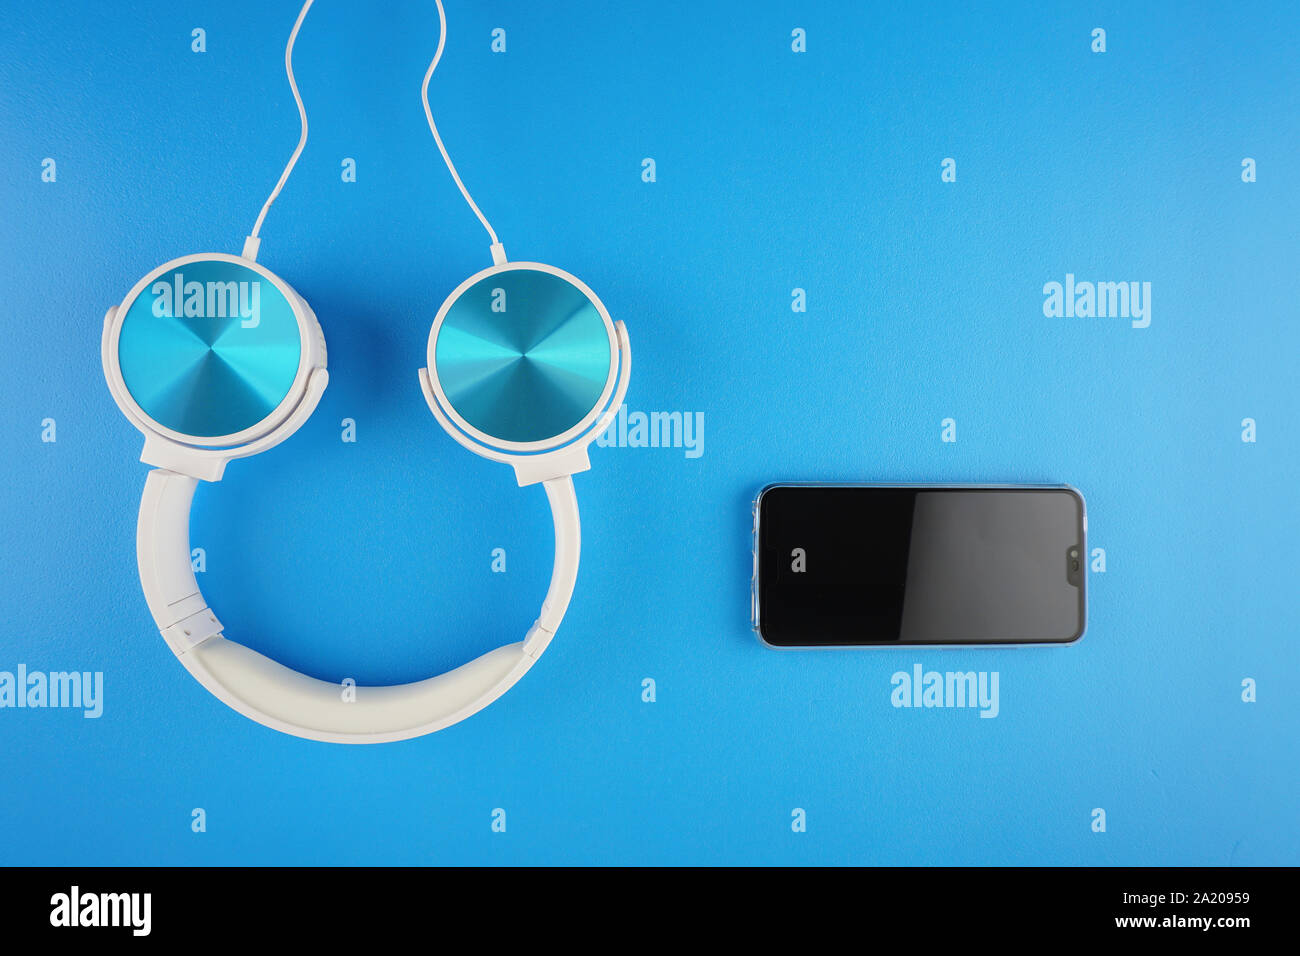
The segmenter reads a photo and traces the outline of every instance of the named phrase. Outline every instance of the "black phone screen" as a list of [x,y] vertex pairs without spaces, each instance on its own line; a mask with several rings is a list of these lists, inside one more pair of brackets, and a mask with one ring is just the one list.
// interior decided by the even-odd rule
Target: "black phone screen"
[[783,484],[766,487],[756,501],[755,624],[764,642],[777,646],[907,644],[1062,643],[1078,639],[1085,627],[1086,527],[1082,497],[1073,488],[933,487]]

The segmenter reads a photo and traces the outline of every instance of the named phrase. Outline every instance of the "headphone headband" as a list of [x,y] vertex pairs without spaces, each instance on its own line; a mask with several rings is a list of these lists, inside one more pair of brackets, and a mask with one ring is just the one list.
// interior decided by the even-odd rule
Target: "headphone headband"
[[140,577],[148,606],[165,640],[188,671],[218,699],[240,713],[271,728],[300,737],[335,743],[383,743],[424,735],[461,721],[492,703],[523,676],[549,644],[569,604],[576,581],[580,547],[580,522],[572,481],[568,475],[542,481],[551,507],[555,530],[555,560],[550,586],[539,616],[522,641],[501,646],[449,672],[425,680],[401,685],[346,688],[299,673],[223,636],[223,628],[200,591],[190,564],[189,516],[197,479],[163,469],[150,471],[143,494],[137,529],[137,554]]

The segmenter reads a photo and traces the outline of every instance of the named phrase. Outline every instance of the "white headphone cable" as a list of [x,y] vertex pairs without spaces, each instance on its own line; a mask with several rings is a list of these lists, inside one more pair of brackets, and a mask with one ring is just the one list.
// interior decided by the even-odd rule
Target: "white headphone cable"
[[300,28],[314,0],[305,0],[291,31],[287,43],[285,53],[285,66],[290,87],[296,103],[300,118],[301,132],[299,141],[274,188],[262,208],[251,233],[246,239],[242,254],[243,258],[255,261],[260,244],[259,232],[268,211],[288,179],[307,142],[308,134],[308,121],[304,105],[296,83],[292,63],[292,54],[295,41]]
[[428,99],[428,88],[430,80],[443,53],[447,30],[446,18],[442,0],[435,0],[439,16],[440,26],[440,33],[436,51],[424,77],[421,89],[421,99],[428,124],[445,164],[464,198],[490,236],[492,242],[491,251],[494,263],[499,265],[505,261],[504,249],[492,226],[474,201],[461,179],[442,141],[433,118]]

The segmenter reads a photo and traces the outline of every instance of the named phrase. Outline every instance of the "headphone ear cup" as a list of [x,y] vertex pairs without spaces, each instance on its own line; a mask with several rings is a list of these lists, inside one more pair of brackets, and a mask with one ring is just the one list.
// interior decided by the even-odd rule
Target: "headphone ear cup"
[[312,309],[287,283],[250,259],[215,253],[183,257],[159,267],[137,283],[105,328],[103,355],[106,378],[119,406],[140,429],[187,445],[229,448],[255,441],[281,426],[300,402],[313,369],[325,367],[326,354],[323,331]]
[[607,311],[594,294],[574,277],[548,266],[531,263],[508,263],[485,270],[462,284],[441,307],[431,332],[427,358],[437,397],[451,421],[472,439],[500,449],[538,451],[570,441],[595,421],[612,392],[618,365],[618,341]]

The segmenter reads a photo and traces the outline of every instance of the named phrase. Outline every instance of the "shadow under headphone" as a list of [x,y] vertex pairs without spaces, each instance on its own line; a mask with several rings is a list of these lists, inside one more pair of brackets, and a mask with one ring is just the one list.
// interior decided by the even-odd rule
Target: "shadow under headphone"
[[589,469],[588,445],[610,425],[627,392],[631,355],[626,329],[580,279],[547,264],[508,261],[496,234],[471,199],[444,148],[428,107],[427,86],[444,48],[447,21],[439,0],[440,40],[422,87],[422,100],[435,140],[458,187],[491,236],[493,265],[463,281],[445,300],[432,323],[420,384],[433,415],[452,438],[475,454],[513,466],[519,485],[542,484],[551,508],[555,530],[555,564],[541,612],[522,640],[499,647],[447,673],[404,685],[345,688],[298,673],[231,639],[200,591],[191,567],[188,518],[198,481],[219,482],[229,461],[269,449],[294,433],[313,412],[328,382],[325,336],[311,307],[286,281],[256,262],[260,225],[306,143],[307,121],[292,69],[293,40],[314,0],[306,0],[289,36],[285,66],[302,121],[302,136],[240,256],[217,253],[184,256],[161,265],[142,278],[105,318],[101,350],[106,379],[118,407],[146,437],[141,460],[154,467],[146,479],[137,528],[137,559],[146,602],[164,639],[187,670],[218,699],[253,720],[289,734],[335,743],[380,743],[423,735],[456,723],[484,708],[516,683],[540,656],[558,629],[573,592],[579,563],[580,524],[571,475]]

